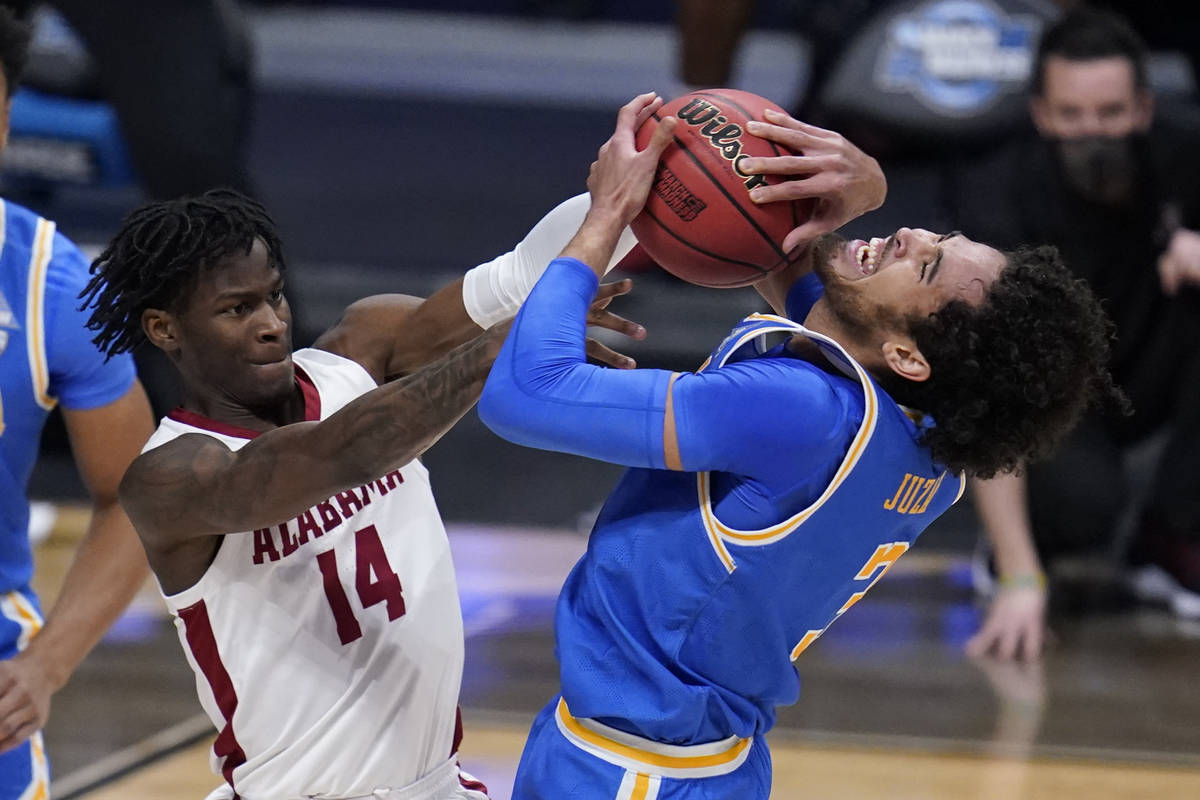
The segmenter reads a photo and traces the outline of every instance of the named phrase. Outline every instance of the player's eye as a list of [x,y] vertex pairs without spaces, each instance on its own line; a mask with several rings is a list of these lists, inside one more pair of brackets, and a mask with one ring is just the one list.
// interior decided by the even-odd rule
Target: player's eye
[[928,263],[923,263],[921,269],[919,277],[919,282],[924,281],[927,269],[931,265]]

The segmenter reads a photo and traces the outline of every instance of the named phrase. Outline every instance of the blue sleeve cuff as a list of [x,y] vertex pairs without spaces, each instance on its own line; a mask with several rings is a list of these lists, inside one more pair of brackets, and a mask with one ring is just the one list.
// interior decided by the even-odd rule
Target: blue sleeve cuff
[[522,445],[581,455],[626,466],[665,467],[662,437],[666,395],[671,373],[659,370],[616,370],[585,363],[586,314],[599,280],[593,271],[577,259],[561,258],[553,260],[524,304],[493,367],[479,404],[479,416],[496,434]]

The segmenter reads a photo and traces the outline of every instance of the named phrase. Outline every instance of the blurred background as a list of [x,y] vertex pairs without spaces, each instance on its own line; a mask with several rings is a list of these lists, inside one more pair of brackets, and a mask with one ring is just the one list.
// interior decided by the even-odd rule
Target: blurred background
[[[376,292],[426,294],[511,247],[551,206],[582,190],[593,154],[610,133],[617,106],[646,89],[671,97],[697,86],[727,85],[761,94],[806,119],[840,130],[881,161],[890,181],[886,205],[849,226],[849,235],[886,236],[901,224],[944,231],[960,227],[962,199],[990,190],[971,176],[1008,143],[1034,133],[1028,110],[1030,68],[1038,36],[1070,3],[1028,0],[670,2],[666,0],[498,0],[267,2],[27,3],[37,29],[28,72],[14,103],[0,193],[46,216],[94,256],[127,212],[142,202],[226,183],[251,192],[269,207],[283,233],[298,345],[310,343],[353,299]],[[1056,638],[1043,663],[971,662],[961,652],[987,612],[978,590],[980,525],[968,496],[924,535],[917,550],[798,663],[805,687],[799,707],[781,712],[780,736],[801,760],[808,746],[919,759],[945,753],[993,754],[1011,769],[986,769],[964,779],[971,797],[1061,797],[1045,785],[1096,788],[1089,783],[1038,783],[1038,759],[1088,766],[1109,785],[1141,798],[1154,768],[1168,776],[1159,796],[1200,797],[1200,622],[1133,602],[1112,579],[1112,547],[1068,565],[1052,596],[1049,625]],[[455,548],[469,636],[463,708],[468,719],[519,730],[554,689],[550,616],[555,592],[620,470],[615,467],[511,446],[490,435],[472,413],[425,457]],[[56,699],[47,737],[59,797],[87,796],[210,734],[162,602],[148,590]],[[693,369],[739,318],[764,307],[753,290],[700,290],[649,267],[635,273],[635,290],[619,311],[647,326],[648,339],[620,346],[646,366]],[[1188,129],[1197,119],[1195,8],[1169,26],[1131,3],[1123,9],[1149,44],[1148,76],[1162,115]],[[72,548],[71,527],[83,492],[60,424],[50,424],[30,492],[40,505],[41,564],[61,562]],[[156,361],[143,355],[138,364],[160,414],[174,403]],[[1133,473],[1156,457],[1152,442],[1127,453]],[[505,797],[506,765],[502,757],[491,768],[496,797]],[[937,792],[913,774],[910,797],[965,796]],[[977,38],[920,36],[941,24]]]

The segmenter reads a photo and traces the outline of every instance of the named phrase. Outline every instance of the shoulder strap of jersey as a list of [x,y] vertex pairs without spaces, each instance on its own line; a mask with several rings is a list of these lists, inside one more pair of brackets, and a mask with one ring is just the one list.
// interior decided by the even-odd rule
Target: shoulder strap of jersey
[[732,572],[735,566],[733,559],[726,546],[726,542],[742,545],[766,545],[782,539],[802,525],[842,484],[857,464],[875,431],[879,415],[880,397],[872,380],[863,368],[834,340],[785,318],[767,314],[753,314],[742,322],[718,348],[710,360],[717,366],[724,364],[731,354],[756,336],[775,331],[790,331],[804,336],[815,343],[835,367],[859,381],[864,393],[864,410],[863,419],[833,478],[816,501],[788,519],[768,528],[751,531],[736,529],[721,522],[713,511],[709,472],[697,473],[697,484],[702,519],[711,542],[727,569]]
[[[50,378],[46,347],[45,312],[45,295],[48,268],[52,257],[56,225],[51,221],[37,216],[27,273],[28,279],[26,295],[26,333],[27,355],[31,376],[34,398],[43,409],[50,410],[55,406],[57,400],[49,395]],[[8,225],[6,212],[4,221],[6,232]]]
[[735,326],[697,370],[715,369],[725,365],[735,353],[744,346],[753,343],[757,353],[765,352],[765,348],[760,345],[767,334],[779,332],[801,333],[806,330],[800,325],[782,316],[755,313],[747,317]]

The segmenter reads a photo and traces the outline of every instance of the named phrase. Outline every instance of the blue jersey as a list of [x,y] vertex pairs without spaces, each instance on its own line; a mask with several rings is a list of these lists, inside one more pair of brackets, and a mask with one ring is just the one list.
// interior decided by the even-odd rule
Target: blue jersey
[[[840,396],[860,398],[859,414],[846,419],[848,444],[841,459],[822,470],[807,471],[805,488],[787,509],[772,509],[756,521],[747,518],[747,504],[737,499],[748,480],[725,473],[630,469],[612,492],[592,532],[587,553],[570,574],[560,598],[555,624],[563,694],[571,712],[659,742],[690,743],[761,734],[773,727],[776,707],[797,701],[800,681],[792,662],[836,619],[860,599],[930,523],[959,497],[964,482],[932,461],[928,450],[917,443],[918,425],[832,342],[805,332],[823,345],[831,359],[846,366],[854,377],[834,380]],[[703,371],[723,370],[736,358],[788,357],[781,350],[757,353],[744,345],[772,330],[804,331],[783,318],[761,316],[748,319],[717,349]],[[761,415],[762,438],[772,436],[772,417]],[[754,415],[755,409],[729,409],[729,414]]]
[[50,410],[60,401],[65,408],[82,410],[103,406],[127,393],[136,375],[129,355],[116,356],[106,363],[85,326],[87,315],[79,310],[79,295],[88,280],[88,264],[78,249],[52,223],[13,203],[0,201],[0,432],[0,594],[25,586],[32,575],[32,556],[28,538],[29,506],[25,491],[38,453],[41,432]]
[[[551,265],[516,320],[484,390],[479,414],[491,428],[514,440],[631,465],[610,496],[593,528],[587,552],[567,579],[555,615],[563,698],[570,715],[656,742],[683,746],[760,735],[773,727],[776,706],[797,701],[800,683],[793,662],[839,615],[849,610],[906,550],[926,526],[961,496],[965,481],[936,463],[919,439],[927,418],[899,406],[836,342],[783,317],[756,314],[737,326],[696,373],[677,376],[652,370],[605,370],[582,363],[584,316],[597,281],[589,269],[564,259]],[[789,312],[803,317],[821,292],[812,277],[789,295]],[[665,470],[662,425],[673,416],[682,471]],[[771,334],[807,338],[816,351],[788,346],[767,347],[763,338]]]

